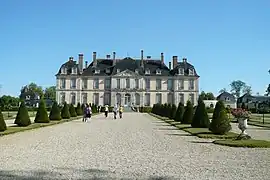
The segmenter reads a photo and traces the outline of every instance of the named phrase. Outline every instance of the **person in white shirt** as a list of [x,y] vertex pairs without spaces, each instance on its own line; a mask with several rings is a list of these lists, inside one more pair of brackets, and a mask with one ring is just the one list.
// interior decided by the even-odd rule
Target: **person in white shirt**
[[109,110],[109,109],[108,105],[105,105],[105,111],[104,109],[105,115],[106,119],[107,118]]
[[118,111],[119,111],[118,103],[114,106],[113,110],[114,114],[114,119],[116,119]]

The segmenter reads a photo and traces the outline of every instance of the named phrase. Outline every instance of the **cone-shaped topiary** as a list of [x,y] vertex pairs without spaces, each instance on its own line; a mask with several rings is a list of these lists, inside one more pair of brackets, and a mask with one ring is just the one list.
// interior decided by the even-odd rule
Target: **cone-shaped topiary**
[[182,123],[185,124],[190,124],[192,123],[193,115],[194,112],[192,103],[189,101],[187,101],[187,106],[186,104],[184,115],[183,113],[183,118]]
[[70,104],[69,108],[70,116],[73,117],[77,117],[77,115],[74,107],[73,104]]
[[83,114],[85,109],[85,104],[82,104],[81,107]]
[[174,119],[176,112],[177,109],[175,104],[174,103],[171,107],[170,115],[170,119]]
[[41,99],[39,105],[35,118],[34,122],[37,123],[49,123],[50,121],[50,119],[49,119],[45,103],[43,99]]
[[54,102],[54,103],[50,112],[49,119],[52,120],[61,120],[62,119],[60,111],[60,107],[59,109],[57,102]]
[[221,135],[225,134],[231,130],[231,128],[230,121],[228,117],[227,112],[224,105],[222,101],[218,101],[215,108],[212,120],[209,126],[209,130],[213,132],[215,134],[221,134]]
[[31,123],[30,117],[29,116],[28,111],[25,105],[25,103],[26,102],[22,101],[19,108],[14,124],[17,124],[19,126],[29,126]]
[[184,109],[184,105],[180,102],[178,105],[178,106],[174,119],[175,121],[182,122],[183,120],[183,115],[185,110]]
[[7,128],[6,124],[4,120],[3,115],[1,111],[1,108],[0,111],[0,132],[5,131]]
[[61,117],[64,119],[70,119],[70,114],[68,105],[65,101],[64,106],[62,109],[61,113]]
[[195,128],[208,128],[210,123],[208,115],[206,109],[205,105],[202,99],[200,97],[198,103],[194,116],[193,117],[193,118],[191,126]]
[[79,116],[83,115],[83,111],[81,107],[80,103],[78,103],[76,109],[76,114]]

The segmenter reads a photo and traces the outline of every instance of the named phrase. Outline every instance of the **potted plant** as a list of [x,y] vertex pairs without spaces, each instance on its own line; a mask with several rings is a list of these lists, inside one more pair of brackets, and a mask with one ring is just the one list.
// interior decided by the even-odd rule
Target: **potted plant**
[[237,119],[238,123],[238,127],[241,131],[241,133],[238,138],[239,139],[244,139],[242,138],[248,139],[252,138],[247,134],[246,130],[248,127],[248,126],[247,122],[250,117],[251,113],[250,112],[245,110],[241,108],[236,108],[238,109],[233,109],[231,112],[233,116]]

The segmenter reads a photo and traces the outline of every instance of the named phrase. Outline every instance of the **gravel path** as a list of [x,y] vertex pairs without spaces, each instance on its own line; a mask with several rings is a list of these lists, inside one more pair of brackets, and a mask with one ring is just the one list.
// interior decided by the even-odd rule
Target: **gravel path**
[[137,179],[161,179],[202,180],[206,179],[221,180],[249,180],[254,179],[258,180],[269,179],[270,175],[270,149],[259,149],[231,148],[212,144],[207,140],[200,139],[189,135],[183,131],[177,130],[173,127],[146,114],[132,113],[125,113],[123,119],[112,120],[111,115],[106,121],[102,115],[94,116],[92,122],[84,123],[80,120],[34,130],[1,137],[0,140],[0,179],[26,179],[30,180],[35,179]]

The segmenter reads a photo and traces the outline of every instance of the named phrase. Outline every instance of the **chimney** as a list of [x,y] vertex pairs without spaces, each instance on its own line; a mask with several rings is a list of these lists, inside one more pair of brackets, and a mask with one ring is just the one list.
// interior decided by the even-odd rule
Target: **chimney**
[[88,61],[85,61],[85,70],[88,66]]
[[143,50],[141,50],[141,67],[145,66],[144,65],[143,61],[144,57],[143,54]]
[[169,62],[169,68],[171,71],[171,62]]
[[161,53],[161,64],[164,64],[164,55],[165,54]]
[[69,57],[69,61],[73,61],[73,57]]
[[97,66],[96,53],[97,52],[93,52],[93,66]]
[[147,56],[147,59],[151,59],[151,56]]
[[177,66],[178,62],[178,57],[177,56],[173,56],[173,68],[175,68]]
[[79,54],[79,61],[78,59],[79,71],[82,72],[83,70],[83,54]]
[[106,58],[109,59],[110,59],[110,55],[106,55]]
[[187,59],[185,58],[183,58],[183,63],[186,63],[187,61]]
[[113,52],[113,66],[116,65],[116,52]]

